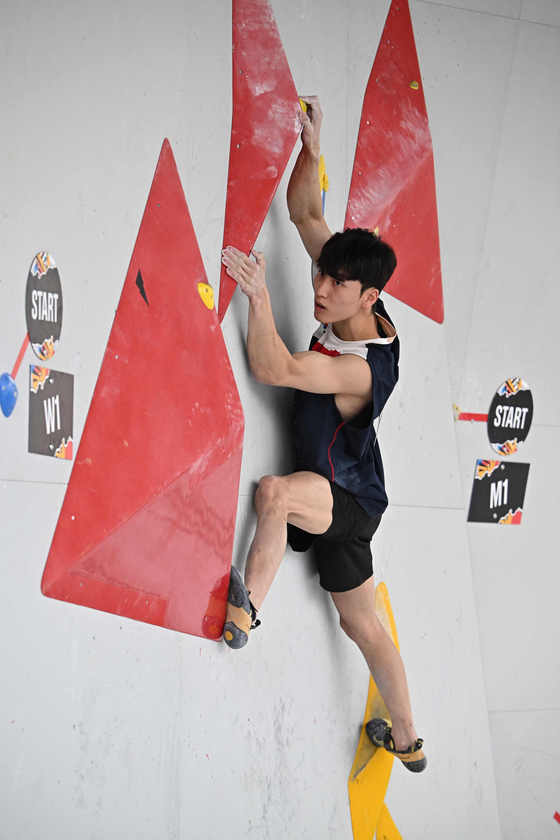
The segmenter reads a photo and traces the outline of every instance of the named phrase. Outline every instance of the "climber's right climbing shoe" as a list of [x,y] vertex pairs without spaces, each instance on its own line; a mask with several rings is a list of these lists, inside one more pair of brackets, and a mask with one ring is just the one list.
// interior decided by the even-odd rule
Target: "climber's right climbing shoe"
[[232,649],[239,649],[245,646],[248,641],[249,631],[260,625],[260,621],[256,620],[257,611],[252,604],[249,597],[250,593],[246,588],[240,575],[236,568],[232,566],[231,570],[228,595],[228,602],[223,634],[225,643]]
[[374,718],[366,724],[366,733],[373,744],[377,747],[382,747],[395,757],[399,759],[408,770],[416,773],[421,772],[427,767],[427,759],[422,750],[423,740],[419,739],[404,752],[400,752],[395,749],[395,744],[392,735],[392,728],[388,720],[378,718]]

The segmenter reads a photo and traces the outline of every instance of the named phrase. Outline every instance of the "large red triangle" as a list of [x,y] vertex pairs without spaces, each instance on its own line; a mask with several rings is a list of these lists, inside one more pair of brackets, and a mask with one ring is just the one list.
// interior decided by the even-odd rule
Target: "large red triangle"
[[399,265],[386,288],[387,292],[440,324],[443,320],[443,301],[437,211],[432,144],[410,13],[407,0],[393,0],[388,15],[365,94],[348,202],[345,227],[379,228],[379,233],[394,247]]
[[[233,112],[224,233],[224,246],[231,244],[248,255],[254,245],[301,129],[299,100],[278,31],[272,9],[268,0],[233,0]],[[219,319],[221,323],[232,298],[236,285],[222,266],[219,301]]]
[[42,590],[45,595],[197,635],[219,638],[223,624],[236,514],[244,423],[242,409],[216,312],[203,301],[197,285],[207,280],[170,144],[165,140],[156,171],[43,576]]

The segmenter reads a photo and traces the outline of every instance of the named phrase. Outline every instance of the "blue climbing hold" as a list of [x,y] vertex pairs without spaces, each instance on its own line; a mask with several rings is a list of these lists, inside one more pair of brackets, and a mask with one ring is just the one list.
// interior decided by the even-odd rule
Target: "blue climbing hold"
[[0,407],[5,417],[9,417],[11,414],[16,404],[18,396],[18,392],[16,384],[12,376],[7,373],[3,373],[0,377]]

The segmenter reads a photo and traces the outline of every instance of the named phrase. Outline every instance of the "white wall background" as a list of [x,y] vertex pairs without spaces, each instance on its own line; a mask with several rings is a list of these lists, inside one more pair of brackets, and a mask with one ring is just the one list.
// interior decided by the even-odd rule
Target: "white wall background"
[[[402,379],[383,417],[381,438],[392,505],[374,542],[377,580],[388,584],[409,676],[418,729],[426,741],[430,769],[418,778],[395,766],[386,800],[403,838],[510,840],[559,837],[553,813],[560,810],[560,568],[555,525],[558,502],[559,399],[552,364],[558,360],[560,185],[560,6],[556,0],[410,0],[434,144],[446,313],[441,327],[387,296],[403,344]],[[72,464],[27,453],[27,369],[34,359],[29,349],[17,379],[21,397],[11,418],[0,417],[0,668],[0,840],[189,840],[195,838],[352,838],[346,789],[367,692],[367,671],[359,653],[339,631],[333,607],[318,585],[311,559],[288,554],[262,613],[263,624],[244,651],[44,598],[39,583]],[[231,16],[229,0],[98,3],[4,0],[1,17],[0,248],[0,370],[11,371],[25,333],[24,293],[29,264],[39,249],[51,251],[60,269],[65,307],[62,337],[52,367],[75,374],[75,437],[79,440],[163,139],[172,145],[211,284],[218,285],[231,118]],[[320,94],[325,114],[323,148],[331,183],[326,216],[334,229],[343,221],[363,94],[389,5],[388,0],[274,0],[273,7],[298,91]],[[497,385],[512,375],[528,380],[536,403],[533,428],[517,459],[531,464],[522,526],[503,528],[466,523],[475,459],[492,455],[483,424],[453,423],[452,401],[466,411],[486,412]],[[245,302],[236,294],[223,326],[247,418],[235,561],[242,568],[254,521],[251,496],[260,474],[290,470],[289,395],[254,383],[244,355]],[[284,180],[260,237],[280,332],[293,350],[305,347],[313,324],[308,260],[286,216]]]

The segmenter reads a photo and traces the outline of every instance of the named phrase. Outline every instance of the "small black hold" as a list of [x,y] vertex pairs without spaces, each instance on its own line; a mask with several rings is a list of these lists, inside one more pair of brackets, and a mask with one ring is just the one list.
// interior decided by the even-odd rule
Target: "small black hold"
[[149,302],[146,293],[142,276],[139,269],[136,280],[136,284],[139,290],[141,295],[145,301],[149,307]]

